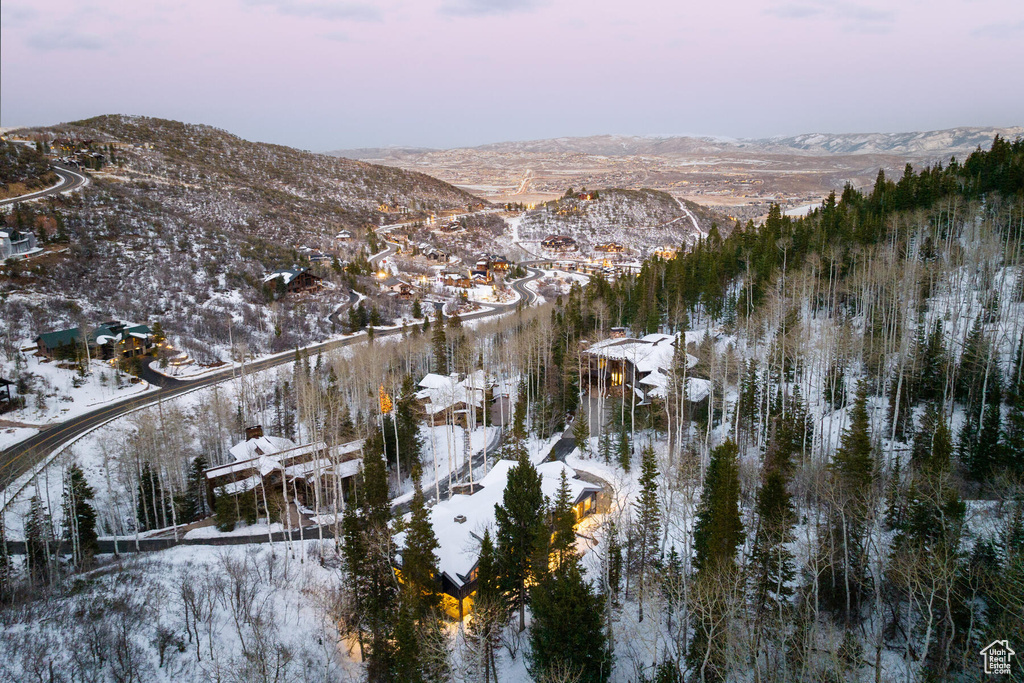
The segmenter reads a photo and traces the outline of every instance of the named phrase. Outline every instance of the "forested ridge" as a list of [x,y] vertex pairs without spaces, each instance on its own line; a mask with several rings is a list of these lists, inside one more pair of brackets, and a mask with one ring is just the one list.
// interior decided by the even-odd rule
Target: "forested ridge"
[[[762,301],[780,270],[799,271],[812,256],[830,263],[839,279],[852,272],[865,249],[894,240],[912,244],[920,231],[912,223],[915,212],[931,212],[928,221],[948,238],[947,228],[967,217],[968,203],[990,198],[985,212],[998,212],[1003,203],[1018,199],[1024,185],[1024,141],[1009,142],[996,136],[990,151],[975,151],[962,163],[952,159],[949,164],[925,168],[918,173],[908,164],[902,179],[892,180],[881,171],[871,192],[867,195],[847,186],[839,196],[833,194],[807,217],[793,218],[783,215],[776,204],[763,224],[737,224],[726,239],[717,227],[689,252],[673,260],[649,259],[638,280],[622,279],[615,288],[603,288],[602,297],[612,304],[618,323],[630,326],[637,332],[655,330],[660,323],[678,326],[686,312],[700,309],[713,318],[749,314]],[[936,235],[923,234],[922,239],[935,241]],[[734,285],[737,278],[743,281],[738,289]]]

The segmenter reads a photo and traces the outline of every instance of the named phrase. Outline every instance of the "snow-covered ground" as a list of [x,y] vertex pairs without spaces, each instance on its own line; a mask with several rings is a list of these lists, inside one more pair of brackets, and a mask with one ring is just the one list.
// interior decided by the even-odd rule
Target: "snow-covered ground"
[[588,275],[582,273],[559,270],[543,269],[542,276],[526,284],[526,288],[533,292],[536,296],[536,305],[542,305],[548,302],[548,297],[540,293],[544,291],[549,294],[556,292],[563,295],[568,293],[574,283],[585,285],[590,279]]
[[494,285],[478,285],[471,288],[464,290],[469,300],[480,303],[505,304],[514,302],[518,295],[510,289],[500,289]]
[[[358,644],[341,639],[336,628],[339,574],[332,541],[322,550],[316,540],[271,546],[181,546],[103,566],[85,576],[80,589],[51,601],[36,601],[26,606],[25,620],[5,627],[0,643],[0,681],[36,681],[34,673],[52,666],[55,671],[130,671],[134,681],[258,680],[257,671],[270,671],[270,680],[355,681],[360,675]],[[102,636],[111,629],[125,637],[117,641]],[[103,673],[93,680],[116,680]]]
[[[232,531],[226,532],[220,531],[214,525],[202,526],[192,529],[185,533],[184,538],[188,540],[216,538],[223,537],[255,536],[264,537],[286,530],[285,526],[278,522],[268,525],[263,517],[258,523],[250,525],[240,521]],[[298,538],[297,530],[294,537]]]
[[105,404],[154,390],[146,381],[131,382],[133,378],[104,361],[94,360],[89,364],[89,374],[82,378],[76,369],[60,367],[60,363],[19,351],[17,358],[0,364],[0,377],[14,379],[23,374],[27,376],[26,406],[0,415],[0,448],[5,448],[33,435],[42,428],[81,415]]

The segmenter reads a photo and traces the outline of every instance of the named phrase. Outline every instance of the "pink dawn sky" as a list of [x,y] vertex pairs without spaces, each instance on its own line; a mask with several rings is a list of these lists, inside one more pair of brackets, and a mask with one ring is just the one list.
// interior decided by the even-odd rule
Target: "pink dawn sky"
[[1024,3],[1019,0],[781,0],[773,3],[748,0],[567,0],[179,0],[173,3],[139,0],[3,0],[0,13],[0,126],[58,123],[106,113],[140,114],[215,125],[247,138],[318,150],[395,144],[446,147],[510,140],[601,134],[684,134],[755,137],[813,132],[922,131],[961,125],[1024,125]]

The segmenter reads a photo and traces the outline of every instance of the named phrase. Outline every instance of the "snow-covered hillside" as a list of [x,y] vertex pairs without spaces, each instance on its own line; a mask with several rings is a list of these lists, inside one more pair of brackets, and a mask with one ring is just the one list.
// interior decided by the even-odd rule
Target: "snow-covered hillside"
[[[565,198],[545,204],[538,209],[527,212],[518,225],[518,238],[525,243],[538,243],[551,234],[570,236],[578,242],[581,251],[590,252],[597,245],[613,242],[623,245],[635,255],[645,255],[652,249],[663,246],[676,246],[691,243],[698,234],[709,230],[711,221],[705,209],[689,202],[682,204],[667,193],[651,190],[633,190],[607,189],[598,191],[598,199]],[[694,225],[695,218],[700,230]]]

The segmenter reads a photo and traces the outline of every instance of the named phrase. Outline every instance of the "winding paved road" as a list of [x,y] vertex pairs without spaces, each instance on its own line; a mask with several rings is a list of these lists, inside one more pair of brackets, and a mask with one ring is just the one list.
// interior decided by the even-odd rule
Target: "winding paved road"
[[48,188],[16,197],[0,200],[0,207],[24,201],[36,200],[47,196],[69,192],[80,189],[89,183],[89,178],[85,175],[68,167],[55,164],[51,164],[53,170],[60,179],[58,183]]

